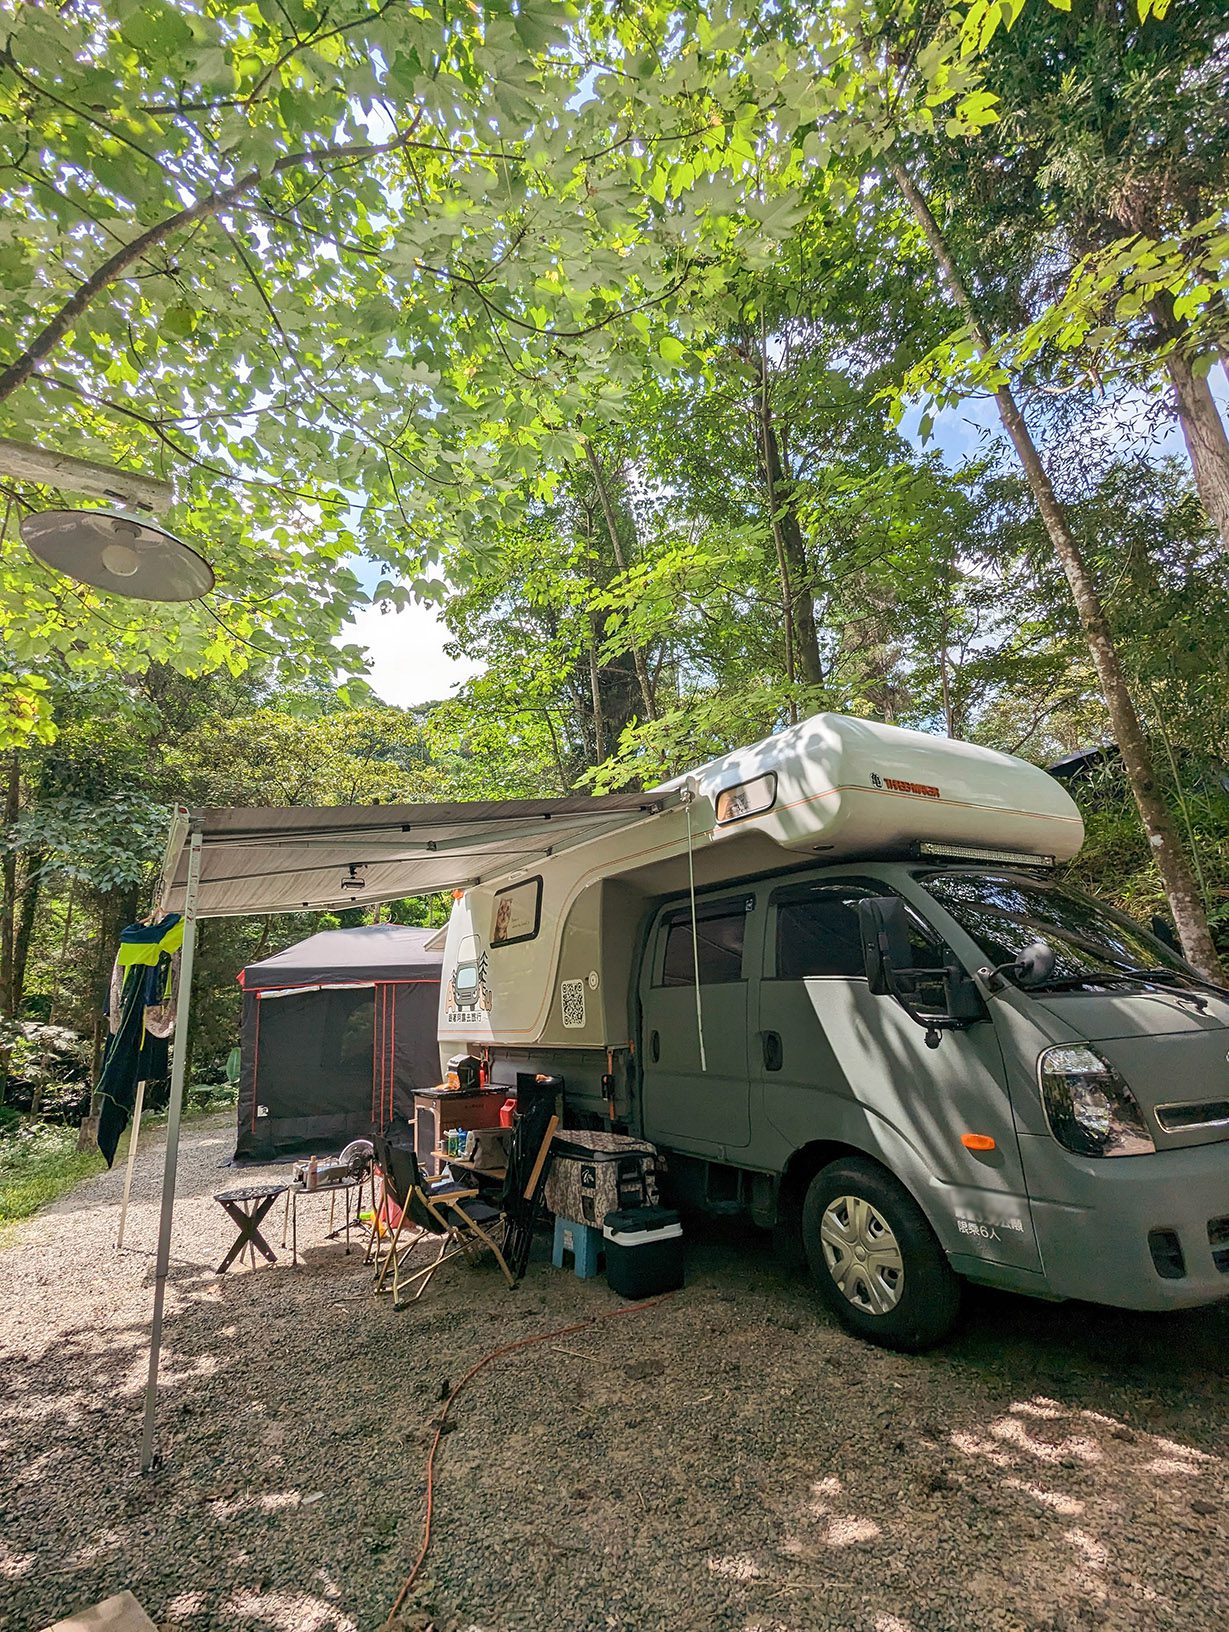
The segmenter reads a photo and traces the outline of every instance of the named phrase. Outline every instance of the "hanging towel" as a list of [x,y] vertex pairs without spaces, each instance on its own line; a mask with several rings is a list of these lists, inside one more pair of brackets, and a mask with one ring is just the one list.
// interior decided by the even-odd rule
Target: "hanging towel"
[[138,1081],[162,1079],[167,1073],[170,1034],[174,1027],[175,985],[184,930],[180,914],[170,914],[153,925],[135,924],[123,929],[113,971],[108,1016],[108,1037],[97,1087],[101,1102],[97,1143],[108,1164],[112,1165],[120,1137],[131,1116]]

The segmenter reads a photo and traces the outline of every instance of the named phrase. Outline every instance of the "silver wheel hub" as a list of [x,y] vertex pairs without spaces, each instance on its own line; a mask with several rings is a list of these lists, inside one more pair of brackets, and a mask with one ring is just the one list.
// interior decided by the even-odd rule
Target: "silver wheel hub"
[[834,1197],[825,1210],[820,1223],[820,1236],[826,1264],[838,1288],[855,1307],[868,1314],[883,1315],[895,1308],[903,1292],[905,1273],[901,1249],[892,1229],[877,1209],[864,1199],[853,1196]]

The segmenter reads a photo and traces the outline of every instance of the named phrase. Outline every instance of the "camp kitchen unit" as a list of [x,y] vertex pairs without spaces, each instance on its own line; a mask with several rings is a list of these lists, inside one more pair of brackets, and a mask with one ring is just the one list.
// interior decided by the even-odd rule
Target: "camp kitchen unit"
[[821,1297],[852,1330],[909,1349],[937,1341],[954,1319],[961,1277],[1035,1295],[1155,1310],[1208,1303],[1229,1294],[1229,993],[1207,985],[1162,938],[1057,880],[1054,867],[1079,851],[1082,822],[1064,787],[1038,768],[1001,752],[853,718],[822,714],[643,796],[597,829],[565,828],[511,868],[474,851],[471,884],[457,895],[444,947],[439,1022],[441,1062],[465,1050],[485,1060],[496,1085],[531,1070],[561,1075],[574,1122],[634,1132],[665,1152],[676,1195],[710,1210],[739,1210],[803,1244]]

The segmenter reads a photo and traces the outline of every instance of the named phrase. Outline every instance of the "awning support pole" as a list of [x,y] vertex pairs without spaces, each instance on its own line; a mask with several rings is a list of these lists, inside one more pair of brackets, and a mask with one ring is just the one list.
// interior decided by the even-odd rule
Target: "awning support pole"
[[196,933],[196,907],[201,868],[202,832],[191,832],[183,911],[184,933],[181,956],[179,996],[175,1029],[163,1185],[155,1273],[155,1288],[141,1450],[141,1472],[148,1473],[155,1464],[155,1438],[158,1374],[176,1180],[181,1113],[184,1093]]
[[687,824],[687,848],[690,903],[697,1034],[700,1068],[703,1073],[707,1071],[698,951],[698,931],[696,905],[691,810],[694,793],[689,787],[683,795]]
[[135,1101],[129,1141],[125,1179],[121,1210],[117,1234],[116,1251],[122,1249],[133,1174],[137,1152],[145,1091],[145,1079],[140,1079],[137,1084]]

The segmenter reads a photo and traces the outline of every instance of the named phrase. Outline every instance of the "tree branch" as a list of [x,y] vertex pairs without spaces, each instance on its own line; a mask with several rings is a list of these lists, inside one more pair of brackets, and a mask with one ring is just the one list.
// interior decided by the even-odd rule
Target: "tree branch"
[[217,189],[152,226],[119,249],[84,280],[22,354],[0,372],[0,402],[25,383],[97,296],[126,272],[130,266],[183,229],[214,216],[233,205],[266,182],[287,173],[335,160],[342,162],[372,158],[397,151],[409,145],[424,113],[419,109],[408,131],[388,142],[313,149],[283,155],[267,171],[253,170],[226,188]]

